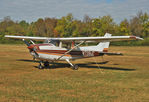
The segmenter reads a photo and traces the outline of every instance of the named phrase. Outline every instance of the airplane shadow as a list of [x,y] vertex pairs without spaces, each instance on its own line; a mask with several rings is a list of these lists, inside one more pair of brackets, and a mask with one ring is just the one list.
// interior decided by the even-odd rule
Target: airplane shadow
[[85,64],[79,64],[79,67],[91,68],[102,69],[111,70],[115,70],[128,71],[133,71],[137,69],[128,68],[130,69],[127,68],[124,68],[114,67],[100,66],[92,66]]
[[88,62],[88,64],[106,64],[110,61],[105,61],[101,62],[96,62],[98,63],[94,62]]
[[[102,61],[104,62],[100,62],[96,63],[94,62],[84,63],[86,64],[82,63],[84,64],[80,63],[76,64],[80,67],[78,68],[93,68],[98,69],[101,68],[99,69],[113,70],[129,71],[134,71],[137,69],[129,68],[130,69],[126,68],[113,67],[101,66],[93,66],[96,64],[103,65],[101,64],[106,64],[110,61]],[[56,63],[50,65],[50,68],[45,68],[48,69],[52,69],[63,68],[70,67],[70,65],[66,63],[60,63],[56,62]],[[19,61],[32,62],[39,63],[39,61],[36,61],[24,59],[19,59],[16,61]],[[35,66],[33,67],[37,68],[39,67]],[[118,65],[117,63],[116,65]]]
[[30,62],[34,62],[39,63],[39,61],[33,60],[22,59],[18,59],[15,61],[19,61]]

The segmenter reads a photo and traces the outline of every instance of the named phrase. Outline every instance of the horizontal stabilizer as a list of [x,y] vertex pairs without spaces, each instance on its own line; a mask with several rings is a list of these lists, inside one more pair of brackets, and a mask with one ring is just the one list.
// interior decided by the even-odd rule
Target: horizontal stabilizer
[[106,55],[116,55],[123,56],[123,54],[122,53],[118,53],[106,52],[99,52]]

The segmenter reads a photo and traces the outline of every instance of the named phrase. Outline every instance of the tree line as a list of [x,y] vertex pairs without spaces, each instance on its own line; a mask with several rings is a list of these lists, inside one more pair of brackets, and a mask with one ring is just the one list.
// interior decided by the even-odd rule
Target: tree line
[[70,13],[65,16],[60,18],[61,19],[53,18],[48,18],[50,17],[43,18],[39,18],[37,21],[29,23],[24,20],[20,21],[14,21],[8,16],[9,17],[4,17],[4,19],[0,21],[0,42],[2,43],[6,42],[4,35],[12,35],[29,36],[33,36],[52,37],[79,37],[98,36],[102,36],[106,33],[110,33],[117,36],[124,35],[132,35],[139,36],[146,39],[142,42],[146,44],[144,45],[148,45],[149,43],[149,14],[140,11],[133,17],[130,20],[126,19],[125,19],[118,24],[115,21],[114,23],[114,19],[109,15],[96,18],[92,18],[87,15],[84,16],[83,20],[79,20],[75,19],[71,13]]

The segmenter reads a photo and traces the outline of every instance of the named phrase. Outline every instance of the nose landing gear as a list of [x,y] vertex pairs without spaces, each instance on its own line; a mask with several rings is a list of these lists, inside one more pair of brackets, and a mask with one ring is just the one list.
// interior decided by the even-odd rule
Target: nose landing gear
[[50,66],[49,67],[49,62],[48,61],[42,62],[44,61],[40,61],[38,66],[38,70],[39,69],[49,68]]

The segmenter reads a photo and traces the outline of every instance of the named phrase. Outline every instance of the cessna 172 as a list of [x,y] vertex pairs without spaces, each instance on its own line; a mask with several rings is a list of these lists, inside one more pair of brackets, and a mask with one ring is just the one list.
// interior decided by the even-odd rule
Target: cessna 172
[[[61,38],[57,38],[39,37],[19,36],[5,35],[5,37],[10,38],[21,39],[25,42],[28,47],[30,53],[35,59],[39,59],[40,61],[38,68],[40,69],[49,67],[49,62],[52,62],[60,60],[64,60],[68,62],[72,67],[75,71],[76,70],[78,69],[78,65],[75,65],[70,62],[70,60],[93,57],[97,56],[110,55],[121,55],[121,53],[112,53],[108,52],[109,45],[111,41],[117,41],[136,40],[143,40],[142,38],[134,36],[111,36],[111,34],[107,33],[102,37],[79,37]],[[99,44],[95,46],[86,46],[80,47],[83,43],[90,42],[96,42],[94,41],[99,42]],[[42,44],[35,44],[32,40],[44,41],[44,43]],[[29,39],[32,44],[31,44],[24,39]],[[68,45],[64,47],[63,46],[64,44]]]

